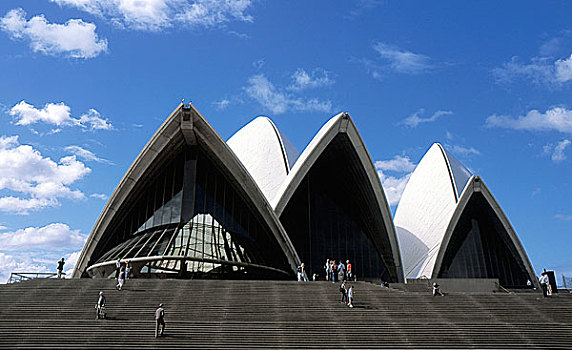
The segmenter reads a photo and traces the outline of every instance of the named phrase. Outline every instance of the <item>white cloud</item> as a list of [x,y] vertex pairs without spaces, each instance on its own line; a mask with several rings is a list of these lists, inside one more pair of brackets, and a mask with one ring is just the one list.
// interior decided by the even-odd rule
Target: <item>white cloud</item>
[[287,89],[294,91],[300,91],[309,88],[315,88],[319,87],[332,85],[335,81],[331,78],[329,72],[321,68],[317,68],[313,70],[309,73],[305,70],[299,67],[291,76],[292,82]]
[[54,223],[41,227],[29,227],[24,229],[20,229],[12,232],[4,232],[0,233],[0,245],[3,250],[24,250],[43,249],[55,249],[63,247],[72,248],[77,248],[82,247],[86,240],[86,236],[82,235],[79,230],[72,230],[68,225],[60,223]]
[[486,120],[486,126],[491,127],[499,127],[518,130],[539,131],[558,131],[564,133],[572,133],[572,110],[560,107],[555,107],[542,113],[537,110],[531,110],[526,115],[515,118],[509,116],[499,115],[491,115]]
[[45,265],[40,264],[36,262],[30,257],[23,257],[19,258],[12,255],[6,254],[0,251],[0,283],[7,283],[11,272],[51,272]]
[[85,160],[86,161],[93,161],[106,164],[113,165],[114,163],[106,159],[101,158],[97,157],[94,153],[79,146],[72,145],[72,146],[65,147],[65,150],[76,156],[81,159]]
[[[376,161],[375,166],[389,204],[391,206],[397,205],[401,197],[413,170],[415,169],[415,164],[411,162],[409,158],[397,155],[392,160],[387,160]],[[399,174],[397,176],[387,175],[386,172],[394,172]]]
[[28,103],[23,100],[11,108],[9,114],[16,118],[16,125],[20,125],[27,126],[38,123],[43,123],[58,126],[56,127],[71,126],[78,126],[85,129],[94,130],[109,130],[113,128],[110,122],[106,119],[102,118],[99,112],[94,109],[90,109],[87,113],[82,115],[78,118],[71,117],[71,108],[62,102],[58,103],[47,103],[43,108],[39,109]]
[[252,4],[252,0],[193,0],[148,0],[144,1],[138,0],[50,0],[62,6],[71,6],[95,15],[108,18],[118,26],[136,30],[157,31],[167,28],[180,26],[199,27],[216,27],[231,21],[251,22],[254,18],[246,13]]
[[86,198],[81,191],[70,189],[70,185],[89,174],[91,170],[73,156],[68,156],[61,158],[58,163],[44,156],[31,146],[19,144],[17,136],[9,137],[0,135],[0,190],[15,192],[28,197],[23,198],[12,195],[0,195],[0,211],[10,212],[20,214],[26,214],[30,211],[59,205],[59,198],[81,199]]
[[49,23],[43,15],[39,15],[27,20],[25,11],[21,9],[13,9],[0,19],[0,29],[6,32],[14,39],[23,39],[29,41],[33,51],[49,55],[62,55],[73,58],[81,58],[86,59],[95,57],[102,53],[107,51],[107,40],[99,38],[95,31],[96,27],[95,24],[85,22],[80,19],[70,19],[64,24]]
[[108,198],[108,196],[104,194],[96,193],[94,193],[90,195],[91,198],[95,198],[103,200],[107,200]]
[[541,85],[557,86],[572,80],[572,55],[569,57],[555,60],[549,57],[535,57],[531,59],[530,63],[522,63],[517,57],[513,57],[510,62],[504,64],[500,67],[494,68],[492,71],[493,75],[497,82],[502,83],[510,83],[517,80],[530,80],[535,83]]
[[228,106],[230,104],[230,100],[228,99],[221,99],[223,100],[213,102],[212,104],[214,105],[217,110],[225,110]]
[[375,164],[376,169],[384,171],[407,172],[412,172],[415,168],[416,164],[412,163],[409,157],[404,157],[397,154],[393,159],[389,160],[380,161],[376,161]]
[[386,62],[386,67],[396,72],[408,74],[419,74],[432,68],[429,57],[421,54],[417,54],[410,51],[404,50],[397,47],[380,42],[378,42],[373,45],[373,49],[379,54],[382,60]]
[[474,155],[479,155],[482,153],[473,147],[468,147],[457,145],[449,144],[445,144],[445,148],[451,151],[452,153],[462,157],[466,157]]
[[572,54],[569,58],[557,60],[554,65],[555,65],[555,77],[558,82],[566,82],[572,80]]
[[565,153],[566,148],[568,148],[572,143],[569,139],[565,139],[555,144],[557,145],[549,144],[545,146],[544,147],[544,152],[547,154],[551,154],[551,160],[554,162],[561,162],[567,159],[567,157]]
[[248,78],[248,84],[244,89],[247,95],[269,111],[274,114],[281,114],[288,111],[303,112],[320,112],[329,113],[333,110],[331,101],[322,101],[316,98],[309,98],[297,97],[283,90],[276,87],[262,74],[258,74]]
[[554,217],[556,219],[564,221],[572,221],[572,215],[560,214],[555,214]]
[[451,111],[446,111],[440,110],[434,113],[432,116],[425,118],[420,117],[419,114],[424,113],[424,109],[420,109],[422,110],[416,112],[403,120],[400,124],[413,128],[417,127],[420,123],[427,123],[436,121],[440,117],[448,115],[452,115],[454,113]]

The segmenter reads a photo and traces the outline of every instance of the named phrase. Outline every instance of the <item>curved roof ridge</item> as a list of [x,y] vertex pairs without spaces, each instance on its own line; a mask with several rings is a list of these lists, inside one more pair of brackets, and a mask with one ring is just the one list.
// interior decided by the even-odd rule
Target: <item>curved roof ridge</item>
[[534,269],[522,244],[508,218],[500,206],[498,202],[488,187],[479,176],[472,175],[464,189],[443,238],[442,243],[436,258],[431,277],[435,278],[439,271],[446,251],[454,230],[471,197],[476,193],[481,193],[495,213],[506,231],[511,241],[514,245],[519,255],[532,283],[539,287],[538,282],[535,276]]
[[434,143],[427,151],[417,165],[406,186],[395,212],[394,221],[399,240],[406,277],[411,278],[417,278],[424,275],[429,277],[432,272],[432,259],[437,253],[445,230],[450,219],[454,212],[457,201],[455,184],[446,154],[442,146],[438,143]]
[[180,104],[169,116],[146,145],[129,168],[109,199],[93,228],[74,268],[73,277],[79,277],[86,268],[90,258],[96,248],[99,241],[120,208],[125,204],[125,200],[131,193],[135,185],[146,173],[153,166],[170,150],[176,145],[195,145],[200,143],[207,151],[219,160],[246,195],[246,199],[251,203],[269,229],[284,253],[293,271],[300,262],[298,255],[277,216],[271,208],[268,200],[244,165],[227,144],[192,104],[185,105]]
[[386,197],[371,157],[357,129],[348,112],[341,112],[331,118],[322,126],[303,151],[296,162],[271,203],[271,204],[279,218],[286,206],[303,179],[327,147],[337,135],[342,133],[347,135],[351,144],[356,152],[372,187],[388,236],[398,276],[398,280],[403,280],[401,264],[401,257],[396,234]]
[[438,145],[446,161],[454,192],[455,196],[455,200],[458,201],[461,193],[467,184],[469,180],[472,175],[470,171],[453,155],[448,151],[439,143],[434,144]]
[[284,180],[289,173],[292,161],[290,160],[297,155],[297,150],[289,142],[284,140],[282,135],[274,123],[267,116],[258,116],[252,120],[236,132],[227,142],[229,146],[247,169],[269,201],[273,198]]

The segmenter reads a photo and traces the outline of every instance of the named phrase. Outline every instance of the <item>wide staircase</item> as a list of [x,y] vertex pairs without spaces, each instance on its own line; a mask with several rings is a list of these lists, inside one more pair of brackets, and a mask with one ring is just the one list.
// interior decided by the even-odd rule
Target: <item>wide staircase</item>
[[[0,286],[0,348],[195,348],[199,349],[312,348],[330,349],[349,348],[355,349],[390,348],[453,348],[572,349],[572,294],[564,293],[546,300],[538,293],[449,294],[444,297],[432,297],[428,291],[414,292],[383,288],[367,282],[355,282],[355,307],[351,309],[340,303],[340,294],[335,284],[324,282],[189,280],[129,280],[122,291],[114,290],[114,281],[99,279],[67,280],[38,279]],[[160,302],[165,304],[166,333],[164,337],[154,338],[154,312]],[[107,320],[96,320],[94,308],[100,289],[107,297]]]

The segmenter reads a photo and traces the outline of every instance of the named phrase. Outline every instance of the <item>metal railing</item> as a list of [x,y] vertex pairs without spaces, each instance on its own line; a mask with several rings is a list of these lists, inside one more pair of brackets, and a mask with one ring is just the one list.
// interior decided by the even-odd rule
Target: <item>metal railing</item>
[[[9,284],[37,278],[57,278],[57,273],[49,273],[29,272],[12,272],[9,279],[7,283]],[[61,274],[65,279],[65,273],[63,272]]]

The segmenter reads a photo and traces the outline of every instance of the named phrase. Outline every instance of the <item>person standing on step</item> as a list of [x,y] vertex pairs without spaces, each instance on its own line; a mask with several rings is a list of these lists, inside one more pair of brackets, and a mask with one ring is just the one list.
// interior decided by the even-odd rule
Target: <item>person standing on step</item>
[[125,264],[125,280],[128,280],[130,278],[131,274],[131,265],[128,259],[127,261],[126,259]]
[[346,260],[346,280],[351,281],[352,275],[352,266],[349,260]]
[[340,281],[344,281],[345,279],[346,268],[341,259],[338,265],[338,280]]
[[549,280],[548,275],[546,272],[542,272],[541,276],[539,280],[543,295],[543,297],[547,297],[548,295],[548,288]]
[[330,261],[328,258],[326,261],[325,267],[324,265],[325,271],[325,276],[327,282],[329,279],[330,274],[330,270],[331,264],[330,266]]
[[338,266],[335,262],[335,260],[331,260],[331,280],[333,284],[334,282],[335,284],[337,275],[338,269],[337,271]]
[[[163,336],[164,332],[165,325],[164,316],[164,306],[161,302],[155,312],[155,339],[159,336]],[[159,330],[160,326],[162,328]]]
[[96,319],[104,318],[106,317],[105,313],[105,309],[106,299],[102,290],[101,292],[100,290],[98,300],[95,307],[96,309]]
[[57,269],[57,278],[60,279],[61,279],[65,263],[63,256],[59,262],[58,260]]
[[116,282],[118,282],[121,266],[120,258],[118,258],[115,264],[116,269],[115,270],[115,278]]
[[354,291],[354,287],[353,285],[349,288],[348,293],[348,307],[353,308],[353,302],[355,293]]

